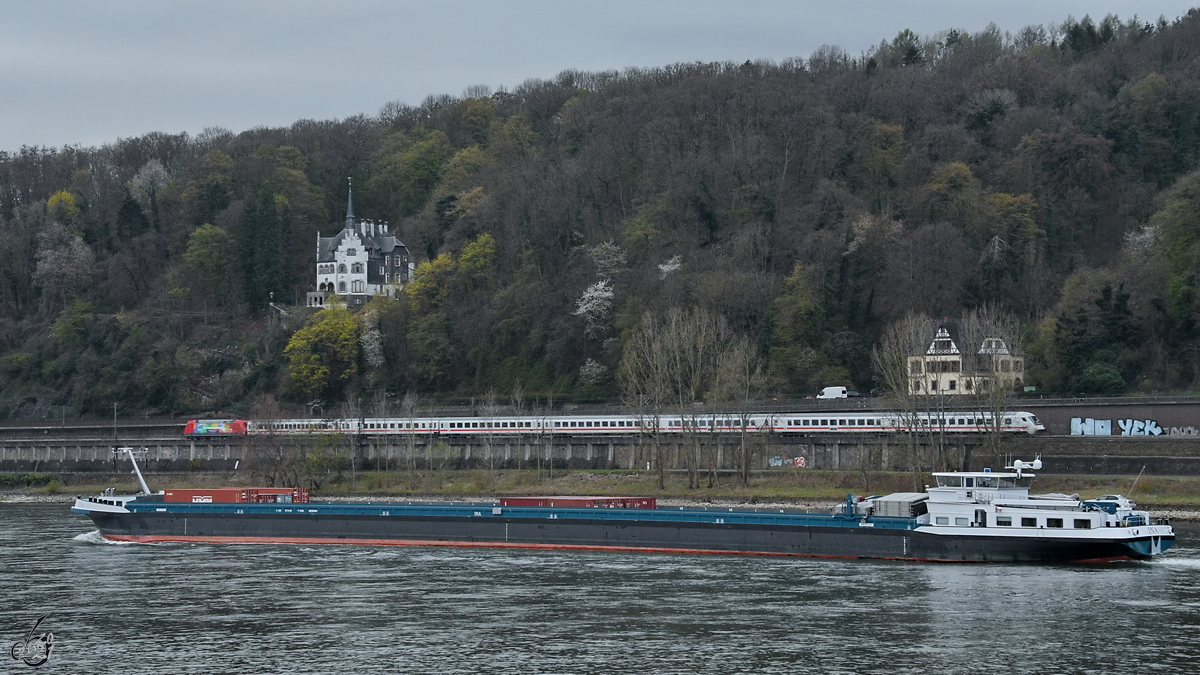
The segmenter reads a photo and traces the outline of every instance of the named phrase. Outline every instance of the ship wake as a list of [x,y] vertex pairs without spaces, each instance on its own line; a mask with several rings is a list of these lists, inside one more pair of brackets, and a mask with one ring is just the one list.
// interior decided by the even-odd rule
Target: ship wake
[[72,538],[76,541],[89,544],[112,545],[133,545],[139,542],[121,541],[116,541],[105,538],[98,529],[85,533],[80,534]]

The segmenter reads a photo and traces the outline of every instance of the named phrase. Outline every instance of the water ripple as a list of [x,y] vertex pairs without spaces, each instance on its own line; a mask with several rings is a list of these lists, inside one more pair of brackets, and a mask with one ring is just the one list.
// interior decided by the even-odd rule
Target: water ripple
[[1150,670],[1185,671],[1200,658],[1200,577],[1200,530],[1181,531],[1181,547],[1153,563],[1099,567],[923,564],[718,556],[344,546],[171,544],[110,546],[85,520],[53,505],[0,506],[1,568],[0,638],[17,640],[43,612],[56,641],[50,672],[127,673],[256,673],[289,670],[319,673],[928,673],[1101,673]]

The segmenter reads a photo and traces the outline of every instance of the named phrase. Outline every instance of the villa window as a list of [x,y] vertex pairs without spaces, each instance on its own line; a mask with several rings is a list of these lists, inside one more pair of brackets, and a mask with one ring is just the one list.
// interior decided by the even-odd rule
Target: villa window
[[338,272],[345,274],[347,269],[345,263],[343,263],[338,265]]
[[338,291],[341,293],[345,293],[346,289],[346,282],[342,281],[338,283]]

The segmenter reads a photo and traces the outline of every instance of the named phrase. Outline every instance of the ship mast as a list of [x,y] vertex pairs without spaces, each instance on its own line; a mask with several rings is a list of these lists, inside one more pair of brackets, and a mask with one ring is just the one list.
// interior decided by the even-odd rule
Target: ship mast
[[131,447],[119,447],[116,452],[124,452],[128,457],[132,463],[136,475],[143,494],[149,495],[153,494],[146,483],[134,456],[134,449]]

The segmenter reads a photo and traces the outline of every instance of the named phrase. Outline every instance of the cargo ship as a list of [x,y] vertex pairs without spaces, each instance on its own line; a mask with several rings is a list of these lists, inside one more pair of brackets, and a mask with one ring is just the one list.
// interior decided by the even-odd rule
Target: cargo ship
[[1154,519],[1121,494],[1081,500],[1077,495],[1034,495],[1029,491],[1040,462],[1014,462],[1005,471],[935,472],[936,485],[920,492],[848,498],[831,512],[815,513],[789,509],[660,507],[652,497],[537,497],[507,498],[485,503],[348,503],[312,501],[307,490],[296,488],[236,488],[150,492],[130,451],[142,493],[118,496],[112,491],[75,501],[71,511],[88,516],[106,539],[130,542],[280,543],[478,547],[737,554],[959,562],[1089,563],[1151,559],[1172,547],[1176,538],[1168,521]]

